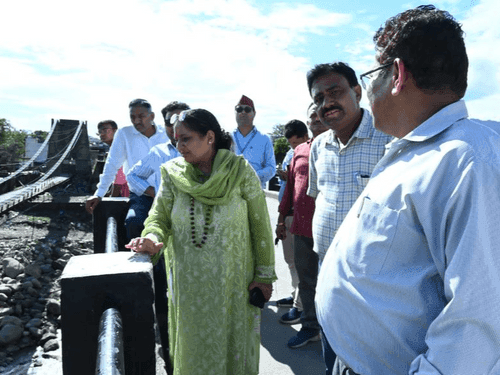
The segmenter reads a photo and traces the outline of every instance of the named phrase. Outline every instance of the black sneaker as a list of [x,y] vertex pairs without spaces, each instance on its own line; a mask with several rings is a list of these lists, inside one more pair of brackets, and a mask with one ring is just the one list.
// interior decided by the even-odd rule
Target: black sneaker
[[295,308],[292,308],[280,318],[280,323],[285,324],[290,324],[288,325],[296,324],[300,323],[301,319],[302,311],[301,311],[294,307]]
[[293,307],[293,301],[294,301],[293,297],[286,297],[288,298],[284,298],[277,301],[276,304],[279,307],[286,307],[290,308]]
[[287,345],[291,348],[299,348],[311,342],[319,341],[321,339],[319,331],[317,330],[306,328],[302,328],[298,333],[298,334],[290,339]]

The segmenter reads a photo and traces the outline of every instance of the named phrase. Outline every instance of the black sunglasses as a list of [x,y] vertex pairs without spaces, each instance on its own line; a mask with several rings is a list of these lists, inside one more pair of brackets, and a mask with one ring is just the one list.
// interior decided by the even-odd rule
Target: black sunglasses
[[237,113],[240,113],[244,111],[244,112],[249,113],[252,111],[252,108],[248,106],[236,106],[235,109]]

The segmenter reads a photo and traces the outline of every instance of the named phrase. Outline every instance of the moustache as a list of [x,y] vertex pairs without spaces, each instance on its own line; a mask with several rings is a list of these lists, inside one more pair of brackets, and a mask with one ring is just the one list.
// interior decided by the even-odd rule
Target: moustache
[[325,113],[332,110],[338,110],[343,111],[343,108],[340,106],[330,106],[332,107],[325,108],[323,109],[321,115],[322,113],[322,117],[324,117]]

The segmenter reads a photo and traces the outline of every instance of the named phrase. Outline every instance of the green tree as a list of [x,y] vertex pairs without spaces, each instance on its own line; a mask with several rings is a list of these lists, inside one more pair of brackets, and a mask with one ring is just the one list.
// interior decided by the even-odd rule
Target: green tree
[[284,136],[275,140],[274,145],[274,151],[277,164],[281,164],[286,154],[290,148],[289,144],[286,138]]
[[285,131],[285,125],[279,124],[275,124],[277,125],[274,125],[271,133],[269,133],[269,135],[273,143],[278,139],[284,137]]
[[28,133],[23,130],[16,130],[7,119],[2,118],[0,121],[0,165],[4,166],[8,169],[16,169],[15,164],[23,157],[25,150],[25,140]]
[[31,136],[37,138],[37,140],[39,143],[44,142],[48,135],[48,132],[46,131],[37,130],[32,133]]

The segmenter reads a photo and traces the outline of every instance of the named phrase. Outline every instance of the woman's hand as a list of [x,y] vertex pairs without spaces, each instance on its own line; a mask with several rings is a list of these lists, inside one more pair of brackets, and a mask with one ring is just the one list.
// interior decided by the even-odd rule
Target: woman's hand
[[257,282],[253,282],[249,285],[248,289],[250,292],[253,288],[258,287],[262,291],[265,298],[266,302],[270,300],[272,293],[273,288],[272,284],[261,283]]
[[150,255],[156,254],[160,251],[163,246],[163,243],[156,242],[148,238],[140,237],[142,238],[135,238],[130,241],[125,247],[139,253],[146,253]]

